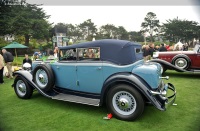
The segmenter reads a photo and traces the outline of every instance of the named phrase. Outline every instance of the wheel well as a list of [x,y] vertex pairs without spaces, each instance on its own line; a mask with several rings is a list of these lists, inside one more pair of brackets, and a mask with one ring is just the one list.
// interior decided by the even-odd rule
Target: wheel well
[[148,101],[148,100],[144,94],[136,87],[137,86],[127,81],[117,81],[109,85],[106,89],[104,93],[103,101],[102,105],[106,103],[106,101],[107,95],[110,89],[119,84],[125,84],[130,86],[136,89],[141,95],[144,101]]

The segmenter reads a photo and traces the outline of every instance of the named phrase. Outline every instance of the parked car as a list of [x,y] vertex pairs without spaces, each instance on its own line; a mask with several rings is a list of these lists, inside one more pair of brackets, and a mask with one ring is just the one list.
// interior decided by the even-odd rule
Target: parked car
[[167,71],[165,70],[170,69],[182,72],[200,72],[200,44],[196,44],[192,51],[176,51],[158,52],[154,52],[153,57],[155,59],[150,61],[152,62],[156,62],[160,63],[163,67],[164,71]]
[[[162,69],[160,64],[151,62],[144,62],[141,45],[133,42],[122,40],[106,39],[104,40],[100,40],[71,45],[72,46],[59,47],[59,52],[58,59],[52,62],[52,60],[48,61],[34,61],[32,65],[32,72],[24,70],[17,71],[14,73],[16,76],[13,86],[17,96],[22,99],[29,99],[32,95],[34,88],[43,95],[52,99],[60,100],[78,103],[96,106],[101,106],[105,103],[107,106],[109,113],[112,113],[116,118],[129,121],[134,120],[142,114],[145,107],[145,103],[150,103],[160,110],[165,111],[167,106],[174,103],[176,96],[176,92],[175,87],[170,83],[166,84],[161,80],[169,77],[161,77]],[[168,96],[168,91],[171,92],[171,96]]]

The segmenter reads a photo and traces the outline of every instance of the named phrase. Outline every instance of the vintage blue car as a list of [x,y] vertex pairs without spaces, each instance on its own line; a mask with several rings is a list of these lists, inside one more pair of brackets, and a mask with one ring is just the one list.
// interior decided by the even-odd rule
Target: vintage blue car
[[[100,40],[76,44],[64,47],[59,47],[59,54],[57,60],[35,61],[32,66],[32,71],[21,70],[14,72],[15,78],[13,86],[16,94],[19,98],[26,99],[31,98],[34,88],[43,95],[49,98],[54,99],[90,105],[97,106],[101,106],[105,103],[108,109],[109,113],[112,113],[114,117],[123,120],[131,121],[136,119],[143,113],[146,103],[150,103],[158,109],[162,111],[166,110],[167,105],[170,105],[174,103],[176,96],[176,92],[175,88],[171,83],[165,84],[162,79],[168,79],[168,77],[162,77],[162,68],[160,64],[151,62],[143,62],[143,56],[140,44],[123,40],[106,39],[104,40]],[[167,91],[171,92],[169,97]]]

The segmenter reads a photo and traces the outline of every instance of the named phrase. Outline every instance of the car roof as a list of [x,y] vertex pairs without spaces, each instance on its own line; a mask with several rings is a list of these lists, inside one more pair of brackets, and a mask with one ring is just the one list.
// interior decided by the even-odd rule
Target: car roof
[[60,49],[67,49],[76,48],[80,48],[95,47],[105,47],[112,46],[114,48],[120,47],[123,48],[124,46],[135,45],[139,45],[141,44],[131,42],[126,40],[109,39],[104,39],[102,40],[91,41],[75,44],[71,45],[62,47],[57,47]]
[[125,40],[109,39],[102,39],[104,40],[100,40],[85,42],[68,46],[61,47],[57,47],[61,50],[79,48],[83,48],[96,47],[100,47],[100,60],[104,61],[108,61],[119,65],[125,65],[130,64],[138,60],[143,58],[142,53],[138,54],[135,53],[135,48],[140,48],[141,50],[141,44],[138,44],[138,43]]

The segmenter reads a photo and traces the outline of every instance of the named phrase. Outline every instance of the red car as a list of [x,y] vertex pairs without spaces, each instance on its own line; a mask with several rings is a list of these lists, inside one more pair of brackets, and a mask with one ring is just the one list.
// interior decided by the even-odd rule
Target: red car
[[151,60],[151,61],[160,63],[163,67],[163,71],[166,71],[168,69],[177,70],[175,71],[183,72],[187,71],[186,72],[190,71],[195,72],[200,72],[200,44],[198,44],[194,47],[193,51],[174,51],[158,52],[154,52],[153,57],[155,59]]

